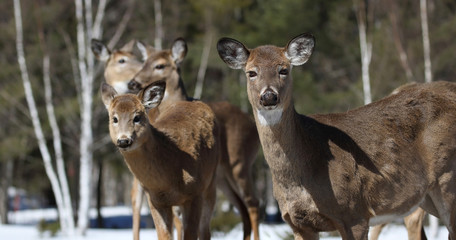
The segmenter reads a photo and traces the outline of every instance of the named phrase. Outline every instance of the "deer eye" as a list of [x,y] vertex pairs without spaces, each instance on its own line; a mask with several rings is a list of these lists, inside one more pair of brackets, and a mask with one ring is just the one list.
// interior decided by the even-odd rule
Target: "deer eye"
[[139,123],[141,119],[139,115],[136,115],[133,120],[134,123]]
[[254,71],[248,71],[247,73],[248,79],[249,77],[252,81],[253,80],[257,77],[257,73]]
[[284,76],[288,75],[289,72],[288,69],[284,68],[285,69],[281,69],[279,72],[279,75],[283,75]]
[[117,117],[113,117],[112,119],[113,123],[118,123],[118,118]]
[[124,58],[122,58],[118,60],[119,61],[117,62],[122,64],[126,62]]
[[165,65],[163,64],[159,64],[155,66],[155,70],[156,69],[160,70],[165,68]]

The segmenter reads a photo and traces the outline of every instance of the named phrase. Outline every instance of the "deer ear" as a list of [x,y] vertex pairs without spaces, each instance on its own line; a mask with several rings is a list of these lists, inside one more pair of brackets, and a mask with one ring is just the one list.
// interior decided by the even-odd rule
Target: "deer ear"
[[133,39],[131,40],[119,49],[120,51],[127,52],[131,52],[129,53],[133,52],[133,51],[136,41],[137,40]]
[[102,42],[96,39],[92,39],[91,42],[91,47],[92,51],[96,58],[100,61],[106,62],[109,59],[111,52]]
[[101,88],[101,92],[102,100],[107,110],[109,107],[112,101],[118,94],[114,88],[108,84],[104,82],[102,82]]
[[141,99],[144,106],[147,110],[157,107],[161,102],[164,96],[165,91],[166,87],[166,82],[164,81],[159,81],[154,83],[153,83],[140,92],[139,95],[140,99]]
[[291,62],[291,64],[297,66],[306,63],[312,54],[315,44],[315,39],[312,35],[308,33],[304,33],[292,39],[287,45],[285,51],[285,55]]
[[223,38],[218,41],[217,46],[217,50],[222,60],[231,68],[236,69],[240,69],[244,68],[247,62],[248,58],[250,54],[249,50],[240,42],[234,39],[228,38]]
[[149,45],[147,45],[140,41],[139,40],[136,44],[141,53],[143,61],[146,61],[149,56],[153,54],[153,53],[157,51],[155,48]]
[[187,53],[187,45],[184,39],[182,38],[177,38],[173,43],[173,44],[171,49],[172,57],[176,64],[178,64],[182,62],[185,57]]

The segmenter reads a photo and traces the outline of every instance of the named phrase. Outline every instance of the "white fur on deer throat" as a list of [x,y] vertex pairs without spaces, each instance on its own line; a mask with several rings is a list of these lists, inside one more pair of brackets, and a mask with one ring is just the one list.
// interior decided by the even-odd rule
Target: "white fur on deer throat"
[[119,94],[124,94],[128,92],[129,91],[128,86],[128,82],[114,82],[112,85],[112,86],[116,91]]
[[283,110],[281,107],[270,110],[262,109],[263,110],[257,109],[257,117],[260,124],[264,126],[271,126],[276,124],[280,122],[282,115]]
[[[257,114],[258,120],[262,126],[271,126],[276,124],[279,123],[282,116],[283,108],[274,106],[273,109],[257,109]],[[276,93],[278,92],[276,88],[272,86],[264,86],[260,92],[260,95],[264,94],[264,93],[267,89],[271,89]],[[271,107],[267,107],[265,108],[269,108]]]

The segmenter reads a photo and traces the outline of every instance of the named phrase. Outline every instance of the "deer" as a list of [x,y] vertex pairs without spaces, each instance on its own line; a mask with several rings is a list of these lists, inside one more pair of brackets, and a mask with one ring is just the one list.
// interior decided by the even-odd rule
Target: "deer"
[[136,40],[132,40],[127,43],[119,49],[115,50],[110,50],[102,41],[95,39],[91,39],[91,49],[96,58],[97,59],[105,64],[104,77],[107,83],[113,87],[120,94],[124,94],[129,92],[128,85],[129,80],[142,68],[143,64],[133,52],[136,42]]
[[[109,113],[109,128],[111,139],[123,156],[128,167],[135,177],[139,181],[147,196],[152,217],[157,230],[158,239],[173,239],[172,231],[173,227],[173,206],[180,206],[183,217],[183,239],[210,239],[210,222],[216,199],[215,188],[215,174],[219,161],[220,142],[219,131],[214,114],[206,104],[198,101],[191,102],[185,101],[177,102],[164,109],[157,110],[163,98],[166,86],[166,82],[157,82],[147,87],[137,95],[131,94],[123,94],[119,95],[113,87],[106,83],[101,84],[102,100]],[[152,124],[149,120],[151,115],[155,116]]]
[[[259,240],[259,201],[255,194],[254,185],[252,177],[252,167],[260,146],[258,134],[255,124],[250,116],[242,111],[237,107],[225,101],[221,102],[206,102],[214,112],[217,119],[221,127],[221,137],[222,141],[221,162],[220,164],[221,172],[218,176],[217,187],[220,188],[227,198],[239,211],[243,222],[244,238],[246,240],[250,239],[252,230],[255,240]],[[165,80],[167,85],[164,98],[161,104],[158,108],[165,108],[169,105],[177,101],[195,101],[187,95],[180,72],[180,65],[186,56],[187,50],[187,45],[184,39],[178,37],[172,44],[171,49],[158,50],[149,45],[138,42],[138,47],[143,55],[143,59],[147,59],[144,64],[142,69],[134,76],[128,85],[131,91],[135,91],[157,81]]]
[[456,124],[456,84],[448,82],[435,82],[408,88],[364,106],[338,113],[304,115],[296,112],[292,96],[293,84],[291,73],[292,67],[302,65],[308,61],[315,47],[315,39],[312,34],[304,33],[293,38],[283,47],[263,45],[250,49],[238,40],[226,37],[218,39],[217,50],[220,57],[231,69],[242,69],[246,74],[248,95],[266,161],[271,171],[274,196],[278,202],[283,219],[291,227],[295,239],[319,239],[319,232],[337,230],[343,239],[367,240],[369,227],[408,215],[419,207],[440,219],[449,230],[449,239],[456,239]]
[[[113,87],[118,94],[125,94],[131,92],[128,88],[128,83],[133,76],[142,68],[143,64],[133,52],[137,40],[131,40],[119,49],[112,50],[101,41],[96,39],[91,39],[91,49],[97,60],[105,64],[104,76],[106,83]],[[131,191],[133,239],[135,240],[139,240],[140,220],[141,216],[140,213],[143,200],[144,192],[140,184],[137,179],[133,177],[132,189]],[[181,223],[176,217],[174,223],[178,232],[178,238],[181,239],[182,234]]]
[[[425,216],[425,212],[422,208],[418,208],[408,216],[404,217],[404,223],[406,227],[409,240],[427,240],[427,238],[423,226],[423,221]],[[377,240],[382,230],[388,223],[383,223],[373,227],[370,232],[369,240]],[[395,89],[391,92],[391,95],[397,94],[402,91],[406,89],[414,87],[420,83],[414,82],[410,82],[400,86]]]

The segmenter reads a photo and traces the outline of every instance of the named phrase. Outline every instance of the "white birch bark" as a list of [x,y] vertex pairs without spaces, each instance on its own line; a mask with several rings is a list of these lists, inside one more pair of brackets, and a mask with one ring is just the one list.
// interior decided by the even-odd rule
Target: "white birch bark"
[[420,0],[420,5],[421,25],[422,29],[423,45],[424,58],[425,78],[425,82],[432,82],[432,72],[431,68],[430,51],[430,47],[429,32],[428,27],[427,8],[427,4],[426,0]]
[[50,60],[49,56],[46,52],[43,61],[43,76],[45,92],[45,96],[46,108],[48,117],[52,132],[53,138],[53,144],[54,148],[57,171],[58,176],[62,192],[63,204],[63,208],[62,212],[63,216],[59,216],[65,221],[65,224],[68,229],[68,235],[74,235],[74,225],[73,212],[70,192],[66,174],[65,169],[62,146],[61,136],[58,124],[56,118],[53,104],[52,103],[52,91],[50,77]]
[[372,43],[368,42],[367,35],[367,22],[366,18],[364,0],[360,0],[357,5],[355,2],[355,9],[357,17],[359,34],[361,56],[362,70],[363,93],[364,95],[364,104],[368,104],[372,102],[370,82],[369,67],[371,60]]
[[82,105],[80,106],[81,114],[80,158],[80,168],[79,183],[80,187],[79,198],[78,220],[77,229],[79,235],[84,235],[88,227],[89,213],[91,195],[93,160],[93,133],[91,124],[92,118],[93,89],[94,73],[94,58],[90,51],[88,42],[93,38],[99,38],[102,32],[101,25],[107,0],[100,0],[97,12],[96,21],[94,26],[92,15],[92,0],[85,0],[83,5],[82,0],[75,0],[75,7],[77,23],[78,66],[79,66],[81,94]]
[[193,98],[198,99],[200,99],[202,94],[204,84],[204,80],[207,68],[209,55],[210,53],[213,35],[211,30],[209,28],[206,32],[205,40],[204,42],[204,46],[201,58],[201,63],[198,71],[196,84]]
[[164,34],[162,24],[162,20],[161,1],[159,0],[154,0],[154,4],[155,22],[155,37],[154,44],[156,49],[161,50],[162,48],[162,41],[164,37]]
[[61,187],[57,175],[53,169],[51,156],[46,144],[46,140],[43,133],[41,123],[39,119],[38,112],[34,98],[26,64],[23,42],[23,33],[20,0],[14,0],[14,11],[16,30],[16,45],[19,65],[27,103],[31,117],[34,130],[42,157],[46,173],[50,181],[52,190],[53,190],[57,206],[57,208],[60,218],[61,229],[64,235],[72,234],[72,229],[74,226],[69,225],[70,220],[66,219],[68,215],[65,211],[64,202]]

